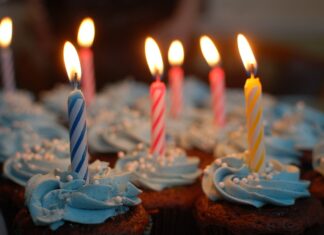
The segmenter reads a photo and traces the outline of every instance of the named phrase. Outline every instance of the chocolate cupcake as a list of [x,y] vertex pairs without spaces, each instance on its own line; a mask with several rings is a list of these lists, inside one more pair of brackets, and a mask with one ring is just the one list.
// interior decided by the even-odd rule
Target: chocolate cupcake
[[242,158],[236,157],[225,157],[217,160],[205,169],[202,183],[202,187],[205,194],[198,199],[195,205],[195,217],[200,229],[201,234],[323,234],[322,226],[324,222],[324,216],[320,202],[314,198],[310,198],[308,190],[309,182],[299,180],[299,169],[291,165],[283,165],[275,160],[271,160],[267,163],[265,168],[259,173],[252,173],[247,166]]
[[16,217],[14,223],[15,234],[92,234],[144,234],[149,223],[148,215],[140,204],[142,200],[137,196],[142,192],[129,181],[129,173],[118,173],[108,167],[108,163],[97,161],[89,166],[90,178],[89,184],[79,177],[76,173],[68,171],[53,171],[45,175],[36,175],[31,178],[26,187],[26,203],[28,210],[26,208],[21,210]]
[[189,234],[197,232],[192,215],[192,207],[196,199],[201,193],[198,178],[201,172],[198,167],[200,159],[192,157],[187,157],[183,150],[176,148],[169,148],[164,156],[154,156],[150,154],[148,149],[144,146],[140,146],[136,150],[120,157],[116,164],[116,170],[132,172],[130,180],[144,191],[140,196],[143,202],[144,207],[152,217],[153,226],[152,229],[152,234]]
[[1,209],[6,214],[5,218],[9,231],[11,228],[12,221],[17,211],[24,207],[24,198],[25,186],[31,177],[36,174],[44,174],[57,168],[63,170],[67,169],[70,161],[69,146],[67,141],[61,140],[43,140],[40,145],[35,145],[32,147],[26,147],[24,152],[19,152],[5,161],[3,168],[4,175],[0,181],[1,185],[0,190],[1,197],[0,204]]

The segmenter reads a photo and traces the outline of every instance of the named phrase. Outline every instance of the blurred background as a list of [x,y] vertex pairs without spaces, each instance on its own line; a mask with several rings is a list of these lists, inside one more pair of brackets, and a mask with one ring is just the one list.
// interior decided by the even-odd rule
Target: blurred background
[[97,86],[98,90],[108,83],[119,81],[129,75],[140,81],[150,82],[151,78],[144,55],[144,40],[149,35],[154,36],[161,48],[167,70],[167,50],[172,39],[180,39],[184,44],[186,56],[184,66],[186,74],[194,75],[207,82],[209,69],[201,53],[198,40],[200,35],[207,34],[213,38],[221,54],[223,66],[226,73],[228,87],[243,87],[246,77],[239,55],[236,43],[236,33],[244,33],[252,45],[258,64],[258,74],[262,80],[264,90],[273,94],[297,94],[315,98],[324,109],[324,19],[323,13],[324,0],[275,0],[269,1],[247,0],[125,0],[54,0],[0,0],[0,17],[9,16],[13,19],[14,27],[12,47],[14,52],[17,84],[19,88],[24,88],[36,92],[52,88],[56,83],[67,82],[62,53],[64,41],[69,39],[76,44],[77,30],[83,17],[89,16],[94,19],[96,28],[96,37],[93,45]]

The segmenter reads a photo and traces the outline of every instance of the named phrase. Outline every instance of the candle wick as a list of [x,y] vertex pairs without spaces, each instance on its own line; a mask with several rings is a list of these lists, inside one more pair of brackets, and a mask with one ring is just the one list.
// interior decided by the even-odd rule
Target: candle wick
[[75,72],[73,75],[73,76],[71,80],[72,85],[74,89],[79,89],[79,82],[77,77],[77,73]]

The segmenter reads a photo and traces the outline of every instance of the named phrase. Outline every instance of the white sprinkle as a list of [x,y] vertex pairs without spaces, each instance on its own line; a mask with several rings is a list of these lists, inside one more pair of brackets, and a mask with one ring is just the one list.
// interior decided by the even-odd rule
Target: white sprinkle
[[68,175],[67,177],[67,181],[69,181],[69,182],[73,180],[73,176],[72,175]]
[[220,166],[222,164],[222,160],[221,159],[217,159],[214,161],[217,166]]
[[123,158],[125,155],[125,153],[121,151],[119,153],[118,151],[118,156],[119,158]]
[[116,196],[114,199],[115,202],[118,203],[122,203],[122,197],[120,196]]
[[224,167],[228,167],[228,164],[226,163],[222,163],[221,166]]
[[261,185],[257,185],[256,188],[262,188],[262,186]]
[[254,179],[256,182],[259,182],[260,180],[258,177]]
[[221,188],[224,188],[225,186],[224,182],[220,182],[219,185]]
[[61,177],[57,175],[58,176],[55,176],[56,179],[60,181],[61,179]]
[[233,180],[234,183],[237,184],[240,182],[239,178],[235,177]]
[[252,175],[248,175],[247,178],[249,180],[253,180],[254,177]]
[[245,178],[242,178],[241,182],[242,180],[242,183],[246,184],[248,182],[247,178],[243,177]]
[[98,185],[100,183],[98,182],[100,181],[96,180],[95,179],[94,184]]

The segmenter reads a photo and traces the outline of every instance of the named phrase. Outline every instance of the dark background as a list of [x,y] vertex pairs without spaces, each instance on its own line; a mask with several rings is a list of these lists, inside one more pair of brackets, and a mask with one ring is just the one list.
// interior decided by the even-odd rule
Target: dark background
[[97,85],[98,90],[108,83],[119,81],[129,75],[141,81],[150,82],[151,78],[146,64],[144,52],[144,40],[149,34],[158,41],[164,57],[165,68],[167,69],[167,49],[172,40],[178,38],[184,42],[185,52],[184,73],[195,75],[206,82],[209,69],[201,54],[198,41],[201,34],[210,34],[214,39],[222,56],[222,65],[226,73],[228,87],[243,87],[246,75],[239,56],[236,43],[236,35],[240,32],[245,34],[252,44],[259,66],[258,74],[261,78],[265,91],[275,94],[306,94],[320,100],[324,95],[324,19],[320,9],[324,9],[324,4],[319,0],[271,1],[271,3],[255,0],[180,0],[176,1],[170,0],[91,0],[42,0],[7,1],[1,0],[0,5],[0,16],[12,16],[14,24],[14,32],[12,45],[15,56],[15,66],[18,87],[27,89],[37,93],[42,90],[49,89],[59,82],[67,82],[63,61],[62,50],[65,39],[76,43],[77,30],[82,19],[89,15],[95,20],[96,34],[93,46]]

